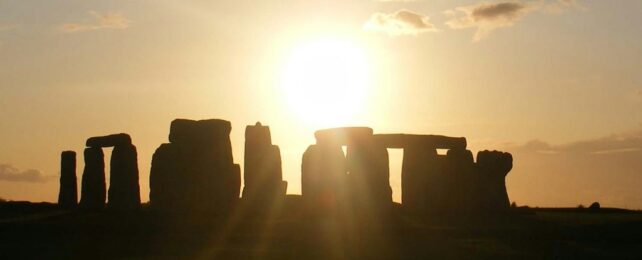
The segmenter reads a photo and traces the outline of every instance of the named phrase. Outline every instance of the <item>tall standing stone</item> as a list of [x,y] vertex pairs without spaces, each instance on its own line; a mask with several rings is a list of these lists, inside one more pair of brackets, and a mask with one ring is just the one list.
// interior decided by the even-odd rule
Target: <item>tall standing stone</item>
[[73,151],[65,151],[61,153],[61,166],[60,187],[58,201],[59,205],[64,208],[73,208],[77,206],[78,202],[77,186],[76,169],[76,153]]
[[129,144],[127,145],[118,145],[113,148],[110,164],[110,184],[108,194],[108,207],[115,209],[136,209],[140,207],[140,201],[139,174],[137,163],[137,151],[134,145]]
[[320,144],[309,146],[304,153],[302,158],[301,173],[301,182],[302,196],[305,203],[309,210],[315,212],[327,212],[339,209],[342,203],[347,203],[348,179],[346,161],[345,156],[340,146]]
[[101,148],[91,147],[85,149],[84,153],[85,167],[83,172],[81,194],[80,207],[87,209],[102,209],[104,206],[106,198],[106,191],[104,163],[104,155]]
[[268,126],[263,126],[258,122],[253,126],[247,126],[245,134],[244,175],[244,180],[243,199],[253,207],[258,208],[266,208],[272,206],[279,200],[283,200],[286,193],[287,186],[287,182],[282,180],[282,172],[280,150],[278,146],[272,144],[270,130]]
[[153,157],[150,175],[150,201],[153,208],[171,210],[202,210],[224,212],[228,212],[238,199],[240,190],[240,167],[233,162],[231,142],[229,136],[231,129],[231,125],[229,121],[214,119],[196,121],[184,119],[177,119],[171,122],[169,138],[170,143],[161,145],[156,151]]
[[482,208],[490,212],[496,212],[509,209],[510,205],[505,183],[505,176],[509,173],[513,166],[513,159],[511,154],[498,151],[488,151],[486,150],[478,152],[477,157],[476,169],[480,179],[481,200],[480,203]]
[[475,196],[477,195],[474,189],[475,174],[474,169],[475,166],[473,156],[470,150],[463,149],[450,149],[445,157],[444,168],[444,175],[443,187],[445,188],[444,193],[441,197],[444,198],[444,204],[441,210],[447,212],[459,212],[471,210],[477,206],[471,203]]
[[437,174],[440,170],[438,167],[438,156],[436,150],[431,148],[418,145],[413,145],[405,148],[403,154],[401,178],[402,192],[402,204],[405,209],[411,212],[425,212],[429,206],[428,199],[429,189],[431,177]]

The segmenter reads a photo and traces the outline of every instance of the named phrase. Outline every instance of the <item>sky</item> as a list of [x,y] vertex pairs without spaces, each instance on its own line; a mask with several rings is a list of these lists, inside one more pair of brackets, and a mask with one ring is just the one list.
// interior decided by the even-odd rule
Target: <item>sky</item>
[[[73,149],[81,155],[87,137],[124,132],[129,133],[138,149],[142,200],[148,200],[150,160],[156,147],[168,141],[169,125],[174,118],[206,119],[217,118],[232,121],[231,137],[235,162],[242,165],[244,127],[259,121],[271,127],[273,143],[281,147],[285,180],[289,182],[288,193],[299,194],[301,153],[314,141],[314,130],[337,126],[371,126],[376,133],[404,133],[466,136],[472,152],[488,149],[511,152],[515,158],[513,171],[507,177],[508,196],[519,205],[542,206],[575,206],[599,201],[603,206],[642,209],[642,61],[642,1],[537,0],[533,1],[412,1],[334,0],[324,1],[246,0],[224,1],[17,1],[0,0],[0,197],[9,200],[52,201],[57,200],[60,152]],[[400,201],[400,150],[390,150],[393,198]],[[77,173],[80,184],[83,163],[80,155]]]

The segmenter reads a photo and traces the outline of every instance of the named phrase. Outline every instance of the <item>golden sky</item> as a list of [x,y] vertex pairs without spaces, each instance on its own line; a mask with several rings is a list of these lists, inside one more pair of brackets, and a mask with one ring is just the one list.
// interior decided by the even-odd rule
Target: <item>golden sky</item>
[[[122,132],[130,133],[139,152],[141,195],[147,201],[149,170],[153,150],[166,141],[172,118],[219,118],[231,121],[235,163],[242,163],[244,126],[260,121],[272,128],[273,142],[281,147],[285,179],[290,183],[288,193],[300,193],[300,158],[307,145],[314,143],[313,130],[325,127],[347,125],[372,126],[377,133],[404,132],[468,137],[470,150],[499,149],[514,153],[515,167],[507,179],[510,198],[520,204],[547,206],[571,206],[599,201],[605,206],[642,208],[642,67],[642,1],[583,1],[561,0],[511,1],[370,1],[366,0],[296,1],[69,1],[41,2],[0,0],[0,197],[14,200],[55,201],[57,197],[60,151],[71,149],[81,153],[87,137]],[[399,200],[400,151],[391,151],[391,179],[395,200]],[[83,165],[81,155],[77,173],[80,180]]]

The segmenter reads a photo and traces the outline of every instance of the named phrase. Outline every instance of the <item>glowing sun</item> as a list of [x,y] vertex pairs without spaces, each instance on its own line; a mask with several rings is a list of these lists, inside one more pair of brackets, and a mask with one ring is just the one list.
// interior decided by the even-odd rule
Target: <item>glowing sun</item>
[[368,63],[364,51],[352,42],[340,39],[324,39],[307,42],[292,50],[288,58],[283,72],[282,87],[290,110],[296,113],[304,121],[315,126],[335,126],[352,122],[355,116],[364,110],[364,103],[368,89]]

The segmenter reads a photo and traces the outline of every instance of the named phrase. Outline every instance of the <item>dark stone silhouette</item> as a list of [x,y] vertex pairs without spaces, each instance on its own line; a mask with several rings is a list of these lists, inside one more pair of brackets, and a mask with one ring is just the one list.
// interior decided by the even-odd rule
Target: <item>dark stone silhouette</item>
[[[91,149],[100,149],[106,147],[114,147],[110,161],[110,182],[108,194],[108,208],[121,210],[136,209],[140,207],[140,200],[139,175],[137,161],[137,152],[136,148],[132,143],[131,137],[128,134],[122,133],[104,136],[92,137],[87,139],[86,144]],[[102,179],[104,188],[104,159],[102,159]],[[83,174],[83,196],[85,196],[85,183]],[[93,194],[88,194],[88,196],[98,196]],[[102,157],[102,149],[101,151],[101,159]],[[88,170],[86,165],[85,170]]]
[[347,200],[348,181],[346,159],[340,146],[321,144],[309,146],[304,153],[302,159],[302,169],[301,182],[302,196],[306,206],[309,211],[318,212],[329,212],[338,210]]
[[61,153],[61,166],[60,187],[58,201],[58,205],[64,208],[75,208],[78,203],[77,185],[76,170],[76,153],[73,151],[65,151]]
[[[317,144],[309,147],[303,155],[302,170],[302,196],[307,203],[320,210],[328,209],[341,210],[356,210],[361,213],[379,211],[378,213],[387,212],[392,204],[392,195],[389,183],[388,154],[387,150],[373,138],[372,128],[362,127],[346,127],[320,130],[315,132]],[[342,150],[343,145],[347,146],[347,151],[345,157]]]
[[83,172],[81,194],[80,207],[86,209],[102,209],[104,206],[106,198],[106,191],[104,163],[104,155],[102,149],[97,147],[91,147],[85,149],[84,153],[85,167]]
[[279,147],[272,144],[270,130],[268,126],[263,126],[258,122],[253,126],[247,126],[245,133],[244,180],[243,199],[247,202],[254,208],[263,208],[272,206],[279,201],[285,198],[288,183],[282,180],[282,171],[280,151]]
[[137,161],[137,151],[135,146],[130,144],[126,145],[119,144],[113,148],[110,163],[110,184],[108,194],[108,207],[116,209],[136,209],[140,207],[140,199],[139,176]]
[[422,212],[427,210],[430,205],[428,199],[436,197],[430,192],[435,192],[435,178],[434,176],[441,171],[436,150],[429,147],[424,147],[417,145],[411,145],[404,149],[403,156],[401,177],[402,201],[403,205],[406,210],[416,212]]
[[475,164],[473,156],[471,151],[464,149],[450,149],[447,153],[443,166],[442,179],[443,188],[441,196],[443,205],[439,208],[447,212],[458,212],[472,210],[479,204],[473,201],[477,195],[477,191],[476,187],[479,183],[476,179]]
[[110,135],[105,136],[93,137],[87,139],[86,144],[87,147],[112,147],[124,145],[125,146],[132,144],[131,138],[128,134],[122,133]]
[[153,157],[150,178],[150,201],[152,206],[158,209],[187,210],[228,211],[230,207],[234,205],[239,198],[241,177],[240,178],[240,166],[233,163],[231,143],[229,136],[231,129],[231,124],[227,121],[215,119],[197,121],[184,119],[177,119],[171,122],[169,139],[170,143],[161,145],[156,151]]
[[377,134],[373,136],[377,142],[388,148],[395,148],[406,149],[412,147],[418,148],[422,147],[425,149],[461,149],[465,150],[467,145],[467,140],[463,137],[450,137],[438,135],[425,135],[403,134]]
[[491,212],[495,212],[508,209],[510,207],[510,203],[505,184],[505,176],[509,173],[512,168],[513,159],[511,154],[497,151],[488,151],[487,150],[478,152],[476,167],[481,181],[479,182],[481,193],[479,194],[481,208]]
[[[458,166],[460,162],[453,157],[449,160],[444,156],[438,155],[435,149],[447,149],[461,151],[465,151],[467,143],[466,139],[462,137],[458,138],[435,135],[387,134],[373,135],[377,143],[386,148],[400,148],[405,150],[402,165],[402,202],[405,209],[411,212],[445,212],[460,206],[459,203],[464,200],[462,193],[464,174],[459,174]],[[469,162],[461,161],[468,164],[467,168],[472,167],[472,154]]]

